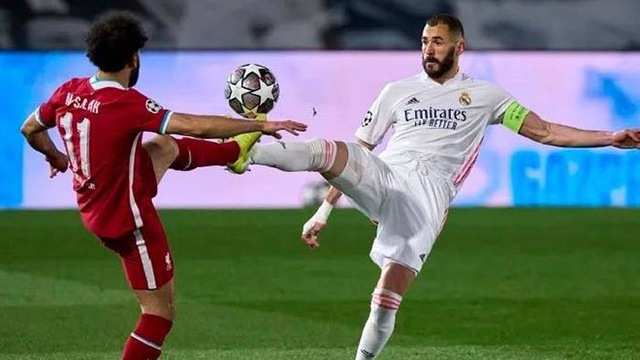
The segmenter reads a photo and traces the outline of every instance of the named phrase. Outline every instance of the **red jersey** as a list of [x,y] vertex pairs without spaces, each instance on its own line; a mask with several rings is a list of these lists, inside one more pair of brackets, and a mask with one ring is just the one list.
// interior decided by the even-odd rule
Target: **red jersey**
[[122,87],[119,83],[112,81],[103,81],[95,77],[72,79],[59,87],[47,102],[43,103],[35,112],[36,120],[46,127],[56,126],[64,142],[73,175],[73,185],[82,219],[87,228],[99,237],[116,238],[144,226],[141,212],[153,206],[150,200],[156,195],[157,187],[150,158],[141,145],[141,134],[146,131],[164,134],[171,113],[134,89]]

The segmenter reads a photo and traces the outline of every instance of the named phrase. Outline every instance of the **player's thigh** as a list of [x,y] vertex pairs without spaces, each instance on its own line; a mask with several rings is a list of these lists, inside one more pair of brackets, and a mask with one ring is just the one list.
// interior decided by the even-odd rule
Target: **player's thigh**
[[100,238],[104,245],[119,255],[124,269],[125,275],[130,286],[134,291],[143,290],[157,290],[172,280],[174,275],[174,264],[167,237],[159,218],[150,200],[140,202],[142,218],[142,227],[125,236],[115,239]]
[[178,147],[174,139],[168,135],[157,135],[144,143],[143,147],[147,152],[151,160],[157,183],[159,183],[164,175],[178,155],[179,151]]
[[371,218],[377,220],[380,208],[385,199],[392,180],[391,170],[388,165],[367,149],[355,143],[346,143],[347,156],[344,168],[338,176],[334,178],[328,179],[328,182],[346,195],[353,204],[357,208]]
[[376,236],[372,248],[371,257],[382,269],[390,261],[402,264],[413,270],[416,274],[420,271],[439,235],[445,221],[450,200],[448,184],[443,181],[427,179],[416,179],[412,182],[411,178],[416,172],[412,172],[404,185],[391,188],[388,197],[382,208]]

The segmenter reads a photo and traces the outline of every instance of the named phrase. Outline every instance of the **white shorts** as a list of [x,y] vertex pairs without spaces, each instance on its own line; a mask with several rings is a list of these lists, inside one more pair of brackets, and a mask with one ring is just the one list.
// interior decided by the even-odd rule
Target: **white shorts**
[[359,211],[378,223],[377,233],[370,255],[373,261],[382,268],[389,262],[396,262],[407,266],[418,273],[431,250],[444,224],[453,194],[451,182],[446,178],[435,176],[429,176],[429,171],[425,165],[416,161],[403,164],[388,164],[366,149],[355,143],[347,143],[349,158],[345,169],[341,175],[329,182],[344,193]]

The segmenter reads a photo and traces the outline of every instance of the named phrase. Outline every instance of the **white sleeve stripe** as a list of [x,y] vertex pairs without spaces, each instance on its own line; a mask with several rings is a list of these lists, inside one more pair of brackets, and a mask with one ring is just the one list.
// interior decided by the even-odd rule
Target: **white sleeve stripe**
[[161,124],[160,129],[160,134],[165,134],[171,117],[173,114],[173,112],[169,111],[165,114],[165,115]]
[[42,126],[46,128],[50,128],[42,122],[39,111],[39,106],[38,109],[37,107],[33,113],[35,120]]

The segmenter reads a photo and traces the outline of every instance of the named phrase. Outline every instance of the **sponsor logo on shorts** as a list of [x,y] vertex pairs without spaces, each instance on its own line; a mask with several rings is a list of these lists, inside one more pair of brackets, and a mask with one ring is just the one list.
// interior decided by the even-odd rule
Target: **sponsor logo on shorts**
[[426,257],[426,254],[420,254],[419,256],[422,262],[424,262]]

